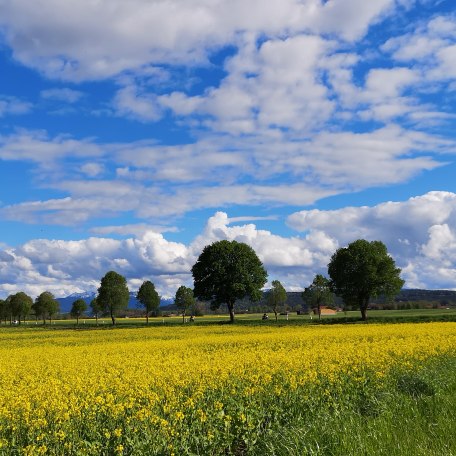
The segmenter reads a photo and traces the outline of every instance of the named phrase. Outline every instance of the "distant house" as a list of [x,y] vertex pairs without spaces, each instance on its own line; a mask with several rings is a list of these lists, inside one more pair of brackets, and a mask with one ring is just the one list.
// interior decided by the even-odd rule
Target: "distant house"
[[[326,306],[321,306],[320,309],[322,317],[324,315],[334,315],[338,312],[336,310],[329,308]],[[318,310],[316,307],[314,310],[313,308],[313,313],[316,315],[318,315]]]

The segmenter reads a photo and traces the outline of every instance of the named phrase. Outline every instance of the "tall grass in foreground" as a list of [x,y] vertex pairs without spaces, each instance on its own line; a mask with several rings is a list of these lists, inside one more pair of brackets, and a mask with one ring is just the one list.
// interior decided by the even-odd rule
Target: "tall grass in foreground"
[[244,454],[399,455],[456,455],[456,442],[453,430],[456,424],[456,323],[430,323],[422,324],[304,327],[211,326],[143,328],[125,330],[76,332],[27,329],[0,332],[0,453],[5,454],[112,455],[210,455]]

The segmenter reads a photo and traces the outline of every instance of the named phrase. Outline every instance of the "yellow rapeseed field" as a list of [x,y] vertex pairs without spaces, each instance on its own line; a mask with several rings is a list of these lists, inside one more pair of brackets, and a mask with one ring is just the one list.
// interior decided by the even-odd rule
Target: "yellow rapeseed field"
[[0,330],[0,452],[7,454],[94,454],[222,454],[241,440],[247,447],[271,422],[297,412],[318,394],[319,400],[332,401],[339,391],[344,394],[368,381],[381,383],[392,369],[417,369],[429,359],[456,352],[456,323],[430,323],[425,324],[308,326],[273,327],[227,325],[156,327],[129,329],[72,331],[17,328]]

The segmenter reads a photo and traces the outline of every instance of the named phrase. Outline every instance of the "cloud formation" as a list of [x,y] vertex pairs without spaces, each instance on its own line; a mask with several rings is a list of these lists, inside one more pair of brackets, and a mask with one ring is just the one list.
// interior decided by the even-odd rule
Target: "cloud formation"
[[355,40],[365,33],[370,24],[395,5],[394,0],[382,0],[371,2],[360,0],[334,0],[328,3],[317,0],[270,0],[266,3],[260,0],[236,0],[228,2],[221,0],[154,1],[134,0],[127,2],[116,0],[65,2],[57,0],[40,0],[39,7],[31,8],[29,0],[5,0],[0,5],[0,25],[4,27],[6,39],[17,60],[42,72],[50,77],[77,81],[110,77],[126,70],[139,71],[142,67],[150,65],[207,63],[209,51],[236,42],[238,36],[244,34],[272,36],[279,36],[286,32],[292,35],[302,32],[333,34],[346,41]]
[[280,279],[288,290],[298,290],[308,285],[317,273],[327,274],[327,264],[335,250],[359,238],[383,241],[400,268],[408,288],[454,288],[456,276],[456,194],[447,192],[432,192],[403,202],[386,202],[373,207],[352,207],[331,211],[314,210],[295,213],[288,218],[288,225],[304,234],[287,237],[257,228],[254,223],[241,224],[219,211],[209,218],[203,231],[188,244],[170,241],[162,234],[144,226],[106,229],[105,232],[129,233],[136,231],[138,236],[121,239],[113,239],[105,237],[92,237],[81,241],[37,240],[30,241],[16,248],[4,248],[0,253],[0,295],[6,295],[21,289],[35,296],[46,289],[60,296],[88,290],[96,290],[103,275],[112,269],[126,276],[132,289],[137,289],[143,280],[153,280],[162,296],[172,296],[181,284],[192,285],[190,270],[205,245],[224,239],[247,243],[256,251],[269,273],[269,281]]

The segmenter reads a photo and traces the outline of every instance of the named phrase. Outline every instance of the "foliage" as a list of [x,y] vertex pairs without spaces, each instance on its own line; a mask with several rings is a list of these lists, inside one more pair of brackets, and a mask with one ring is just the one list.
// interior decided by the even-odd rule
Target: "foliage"
[[235,301],[247,296],[253,301],[261,300],[262,294],[261,289],[267,281],[267,273],[254,250],[246,244],[235,241],[221,240],[205,247],[192,269],[192,273],[194,281],[194,295],[201,300],[210,300],[213,309],[219,308],[224,302],[227,306],[230,314],[230,321],[234,322],[234,309]]
[[277,322],[278,317],[277,317],[280,307],[286,303],[287,299],[287,294],[285,289],[279,280],[273,280],[272,283],[272,288],[266,292],[266,298],[269,308],[270,306],[275,315],[275,319]]
[[150,281],[144,281],[140,287],[137,293],[136,298],[146,310],[146,320],[148,325],[149,312],[153,312],[156,317],[159,308],[160,302],[160,297],[158,293],[155,288],[155,285]]
[[58,302],[54,297],[54,296],[51,292],[45,291],[40,294],[35,300],[34,305],[33,303],[32,308],[37,318],[40,317],[43,319],[43,324],[47,323],[46,322],[46,317],[49,317],[50,323],[52,320],[52,316],[59,312],[60,306]]
[[194,294],[192,289],[188,287],[181,285],[177,290],[175,296],[175,304],[178,309],[182,312],[183,322],[185,322],[185,318],[187,310],[191,308],[195,305],[195,299]]
[[77,319],[77,324],[79,323],[79,319],[87,309],[87,305],[84,299],[79,298],[73,302],[70,314]]
[[109,313],[113,325],[115,325],[115,319],[119,311],[126,308],[128,306],[129,298],[129,291],[125,277],[113,271],[109,271],[101,280],[101,284],[98,290],[97,303],[102,311]]
[[17,317],[20,325],[21,319],[25,319],[29,315],[32,309],[33,299],[24,292],[18,292],[10,297],[10,301],[9,302],[11,315]]
[[[427,455],[456,454],[456,440],[454,435],[456,396],[456,323],[430,323],[425,325],[370,325],[290,327],[234,326],[157,326],[152,332],[146,329],[73,331],[31,331],[26,327],[0,331],[0,357],[9,361],[0,365],[0,454],[120,455],[125,454],[177,455],[292,454],[346,454],[416,454]],[[404,387],[406,375],[413,379],[412,388]],[[369,427],[369,438],[358,431]],[[21,400],[11,400],[11,391]]]
[[351,243],[345,248],[339,248],[333,255],[328,266],[328,272],[331,279],[331,285],[335,293],[343,299],[345,304],[356,305],[360,308],[362,319],[367,320],[367,309],[370,298],[382,295],[392,297],[399,292],[404,283],[400,276],[401,269],[395,267],[395,262],[388,254],[386,246],[380,241],[368,241],[360,239]]
[[91,311],[94,316],[95,316],[96,320],[96,324],[98,325],[98,318],[100,314],[102,311],[101,305],[99,303],[97,297],[95,297],[91,300],[90,305]]
[[302,295],[303,298],[310,307],[317,309],[319,319],[321,319],[321,306],[325,304],[332,304],[334,301],[334,296],[331,290],[330,284],[330,280],[321,275],[317,274],[310,285],[306,287]]

